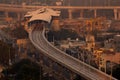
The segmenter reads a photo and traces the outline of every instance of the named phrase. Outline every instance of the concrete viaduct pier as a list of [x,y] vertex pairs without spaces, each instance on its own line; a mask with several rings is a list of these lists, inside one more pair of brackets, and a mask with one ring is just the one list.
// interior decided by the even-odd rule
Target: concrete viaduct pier
[[[75,12],[77,11],[79,14],[80,15],[76,17],[85,18],[84,14],[91,14],[92,16],[92,18],[97,18],[95,17],[103,16],[99,14],[103,12],[100,12],[101,9],[101,11],[103,10],[105,11],[106,10],[110,11],[108,10],[112,11],[107,13],[109,14],[112,13],[111,18],[112,16],[112,19],[116,20],[120,20],[120,6],[37,6],[23,5],[25,6],[20,5],[16,5],[4,4],[0,4],[0,12],[3,12],[5,16],[6,17],[10,17],[9,14],[11,12],[15,13],[18,20],[20,20],[21,16],[22,18],[24,14],[25,13],[29,11],[38,9],[43,7],[47,7],[60,10],[65,10],[67,11],[66,15],[67,13],[67,18],[69,19],[73,19],[74,13]],[[104,16],[108,17],[106,16],[108,15],[104,12],[103,11]],[[93,12],[87,12],[87,13],[84,11],[89,10]]]

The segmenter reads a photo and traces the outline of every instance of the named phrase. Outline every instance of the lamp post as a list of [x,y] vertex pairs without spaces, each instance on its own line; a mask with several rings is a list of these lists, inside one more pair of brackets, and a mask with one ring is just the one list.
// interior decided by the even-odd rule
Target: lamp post
[[10,50],[11,48],[9,46],[9,65],[12,65],[11,61]]
[[113,56],[115,55],[110,56],[113,57],[111,58],[110,67],[110,72],[111,70],[110,76],[110,80],[112,80],[112,76],[113,68],[113,59],[114,59]]
[[110,63],[111,69],[110,80],[112,80],[112,62]]

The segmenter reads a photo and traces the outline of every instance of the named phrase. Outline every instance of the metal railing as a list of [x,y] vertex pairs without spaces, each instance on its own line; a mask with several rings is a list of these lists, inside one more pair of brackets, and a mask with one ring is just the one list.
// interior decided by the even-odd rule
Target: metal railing
[[68,55],[64,52],[58,49],[48,42],[47,39],[46,40],[44,33],[45,35],[45,30],[41,31],[40,32],[37,28],[37,30],[31,31],[29,33],[29,37],[34,46],[42,52],[43,54],[52,59],[58,63],[64,66],[75,73],[76,73],[89,80],[118,80],[114,78],[109,75],[108,75],[97,69],[92,67],[92,66],[89,65],[83,62],[82,62],[79,60],[69,55]]
[[36,9],[44,7],[46,7],[58,9],[120,9],[120,6],[40,6],[26,5],[17,5],[13,4],[15,5],[7,4],[0,4],[0,7],[15,8],[19,8],[32,9]]

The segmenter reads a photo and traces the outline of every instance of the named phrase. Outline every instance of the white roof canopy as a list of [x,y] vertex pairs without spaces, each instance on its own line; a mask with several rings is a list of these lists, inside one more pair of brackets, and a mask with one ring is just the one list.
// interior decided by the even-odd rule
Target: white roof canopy
[[39,9],[34,11],[27,12],[25,16],[23,17],[30,17],[37,14],[41,13],[45,11],[44,8]]
[[50,23],[50,22],[52,18],[52,16],[60,16],[60,11],[56,11],[52,9],[46,8],[43,8],[39,9],[35,11],[27,12],[27,14],[23,17],[31,17],[29,21],[30,22],[36,20],[42,20]]
[[43,14],[38,14],[31,17],[29,21],[29,22],[37,20],[42,20],[47,22],[50,23],[52,16],[51,18],[50,14],[46,13],[48,14],[44,13],[41,13]]

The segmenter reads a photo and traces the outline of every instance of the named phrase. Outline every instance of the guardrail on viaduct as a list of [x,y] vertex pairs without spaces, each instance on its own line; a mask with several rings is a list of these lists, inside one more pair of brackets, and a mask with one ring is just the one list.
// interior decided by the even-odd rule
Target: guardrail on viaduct
[[94,68],[89,65],[86,65],[88,64],[82,62],[79,60],[68,55],[62,51],[58,49],[48,42],[47,39],[46,40],[44,33],[45,35],[45,30],[41,31],[39,31],[38,29],[36,30],[33,31],[33,30],[29,32],[29,37],[34,46],[45,55],[53,60],[58,63],[64,66],[69,70],[70,70],[75,73],[79,75],[80,75],[88,80],[118,80],[106,74],[99,70]]

